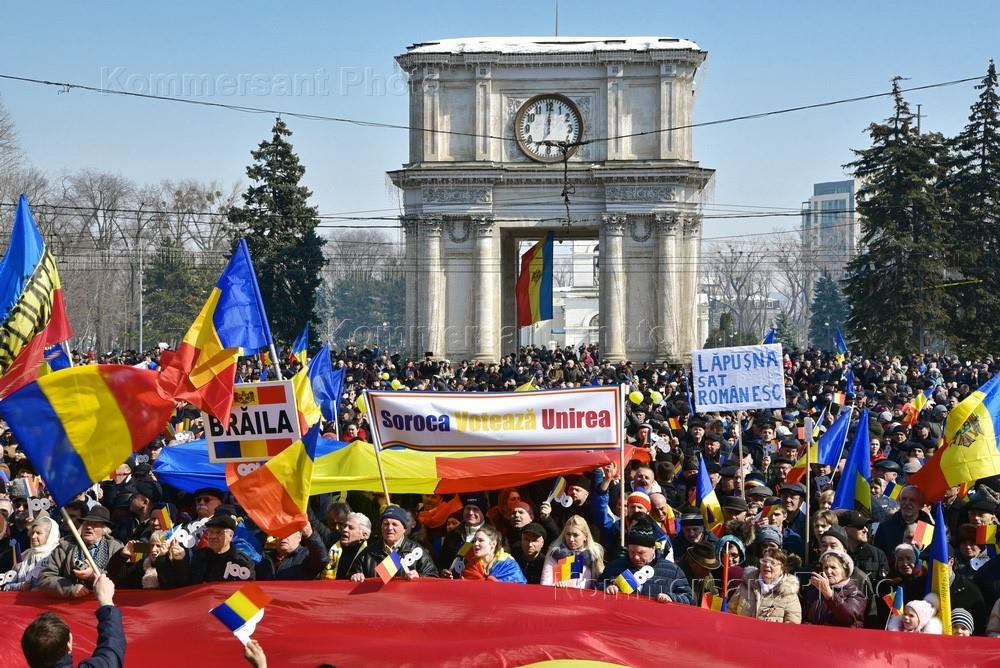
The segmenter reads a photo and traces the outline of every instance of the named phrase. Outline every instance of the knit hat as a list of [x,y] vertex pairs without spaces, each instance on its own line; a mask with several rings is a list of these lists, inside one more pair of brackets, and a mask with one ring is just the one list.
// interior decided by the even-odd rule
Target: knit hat
[[644,517],[634,523],[627,533],[626,541],[628,545],[634,545],[655,548],[656,540],[653,524],[649,520]]
[[923,629],[934,615],[934,608],[932,604],[924,600],[918,599],[905,604],[905,608],[908,609],[916,615],[918,619],[918,629]]
[[832,526],[822,535],[827,536],[827,535],[835,537],[841,544],[845,550],[848,548],[848,538],[845,529],[839,526]]
[[651,501],[648,494],[641,490],[635,490],[627,497],[627,505],[641,505],[647,512],[651,512]]
[[906,462],[903,466],[903,472],[908,475],[913,474],[917,472],[921,469],[921,464],[917,461],[911,460]]
[[591,482],[589,477],[583,474],[578,474],[574,475],[566,476],[567,485],[567,489],[574,486],[589,491],[591,487]]
[[951,613],[951,617],[952,625],[961,625],[970,630],[970,631],[974,630],[974,621],[970,612],[963,608],[954,608]]
[[844,566],[846,574],[849,578],[853,574],[854,568],[854,563],[852,558],[845,552],[838,550],[827,550],[820,556],[820,561],[821,563],[826,556],[835,556],[841,561]]
[[756,531],[756,543],[761,544],[767,542],[772,543],[780,547],[782,546],[783,542],[782,534],[776,527],[769,525],[760,526]]
[[478,507],[483,514],[487,513],[488,505],[485,498],[478,494],[473,493],[462,495],[463,507],[471,505]]
[[398,521],[405,527],[409,519],[407,512],[399,506],[395,505],[389,505],[383,512],[380,520],[391,519]]
[[523,510],[534,520],[534,512],[532,507],[528,502],[520,501],[514,505],[515,510],[519,508]]

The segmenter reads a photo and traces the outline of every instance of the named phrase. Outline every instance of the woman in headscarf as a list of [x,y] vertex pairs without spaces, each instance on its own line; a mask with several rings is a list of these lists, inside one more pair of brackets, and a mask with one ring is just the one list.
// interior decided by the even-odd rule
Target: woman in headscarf
[[591,588],[604,569],[604,549],[600,544],[594,541],[587,522],[578,515],[573,515],[566,522],[559,540],[552,547],[546,557],[542,570],[540,585],[585,589]]
[[23,553],[22,560],[15,568],[16,573],[13,580],[4,585],[3,590],[8,591],[28,591],[36,587],[40,575],[52,552],[59,545],[60,535],[58,524],[43,512],[37,515],[32,526],[29,536],[30,549]]
[[835,550],[827,550],[820,558],[820,572],[812,574],[803,609],[804,620],[809,623],[821,625],[853,627],[863,627],[866,608],[866,598],[850,578],[854,568],[853,561],[850,556],[843,552]]

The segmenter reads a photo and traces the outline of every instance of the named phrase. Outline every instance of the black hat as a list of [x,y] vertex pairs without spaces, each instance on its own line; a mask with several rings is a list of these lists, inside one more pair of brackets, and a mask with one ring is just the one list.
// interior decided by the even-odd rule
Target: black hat
[[795,438],[790,437],[780,440],[779,446],[783,448],[791,448],[798,449],[800,446],[800,442]]
[[133,469],[132,474],[135,477],[144,477],[149,475],[152,469],[149,463],[145,462],[137,464]]
[[236,520],[230,515],[222,513],[216,513],[203,525],[207,528],[212,527],[218,527],[235,531],[236,527]]
[[566,476],[567,488],[575,486],[589,491],[591,487],[591,481],[589,477],[583,474],[578,474],[574,475]]
[[545,538],[547,537],[547,533],[543,527],[538,522],[531,522],[523,527],[521,530],[522,535],[525,534],[531,534]]
[[748,509],[746,501],[740,496],[731,495],[722,498],[721,503],[722,508],[733,513],[746,512]]
[[996,514],[997,510],[997,504],[985,496],[979,495],[968,503],[966,507],[967,511],[975,511],[988,512]]
[[839,526],[832,526],[822,535],[832,535],[838,539],[841,543],[846,551],[849,547],[848,538],[845,530]]
[[193,495],[196,499],[199,496],[207,495],[216,497],[221,501],[225,501],[225,492],[221,490],[211,487],[204,487],[196,490]]
[[790,457],[783,455],[776,455],[772,460],[772,464],[781,464],[781,463],[794,465],[794,461]]
[[88,511],[88,512],[81,520],[81,522],[102,523],[109,527],[112,526],[110,511],[105,507],[101,505],[96,505]]
[[383,512],[380,519],[384,521],[386,519],[390,519],[398,521],[405,527],[409,520],[409,516],[405,510],[399,506],[395,505],[389,505]]
[[721,476],[728,477],[736,477],[740,468],[736,464],[732,463],[728,463],[720,468],[719,472]]
[[779,489],[779,493],[787,493],[796,494],[803,498],[805,498],[807,494],[805,487],[800,483],[783,483]]
[[901,467],[896,461],[888,459],[877,460],[873,465],[875,469],[883,469],[890,472],[901,472]]
[[152,480],[143,479],[134,484],[134,489],[135,493],[147,498],[154,505],[159,503],[162,498],[162,489],[159,484]]
[[772,496],[772,492],[771,489],[765,486],[754,486],[748,488],[746,492],[747,496],[763,498],[768,498]]
[[461,497],[463,503],[463,507],[471,505],[476,506],[484,515],[488,510],[488,504],[486,500],[482,495],[474,493],[470,493],[468,494],[463,494]]
[[656,541],[656,536],[652,522],[643,517],[638,520],[632,525],[627,534],[626,541],[627,545],[635,545],[647,547],[655,547]]
[[699,513],[685,513],[681,515],[681,527],[690,526],[704,526],[704,517]]
[[854,510],[850,510],[841,514],[839,518],[840,525],[847,528],[862,529],[867,527],[867,521],[862,514]]
[[720,473],[721,469],[721,464],[711,460],[707,462],[705,466],[708,473]]
[[127,491],[123,491],[114,496],[112,500],[111,507],[117,509],[125,509],[129,508],[133,494]]

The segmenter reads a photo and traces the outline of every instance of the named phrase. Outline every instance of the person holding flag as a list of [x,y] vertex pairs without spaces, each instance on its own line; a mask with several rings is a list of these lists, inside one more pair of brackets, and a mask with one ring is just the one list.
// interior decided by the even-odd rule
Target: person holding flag
[[604,548],[593,539],[587,521],[576,515],[569,518],[564,526],[559,539],[548,552],[543,566],[540,584],[552,586],[582,589],[592,588],[595,578],[604,571]]
[[412,553],[420,554],[411,568],[397,568],[391,577],[403,577],[410,580],[420,577],[436,577],[439,573],[430,556],[418,543],[406,536],[406,528],[412,520],[404,509],[395,505],[389,505],[381,515],[380,537],[368,541],[367,545],[351,569],[351,581],[361,582],[368,578],[381,577],[377,571],[378,567],[396,555],[399,560]]
[[654,522],[649,517],[640,517],[630,528],[626,536],[627,554],[609,563],[596,587],[611,595],[634,594],[651,598],[662,603],[672,602],[693,605],[694,599],[690,584],[679,567],[659,554],[656,548],[656,536]]

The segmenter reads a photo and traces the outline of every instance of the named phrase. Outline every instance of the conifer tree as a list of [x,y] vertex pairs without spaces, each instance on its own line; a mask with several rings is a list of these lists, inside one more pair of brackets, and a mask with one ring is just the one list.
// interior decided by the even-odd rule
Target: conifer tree
[[838,327],[847,337],[846,326],[848,315],[848,307],[839,287],[831,277],[828,272],[824,271],[817,280],[814,288],[809,327],[809,342],[811,346],[824,351],[832,351],[834,347],[834,333]]
[[[152,260],[145,272],[143,289],[145,340],[154,344],[162,341],[176,346],[189,328],[193,318],[204,304],[205,294],[209,291],[212,281],[212,276],[222,269],[199,270],[192,265],[192,255],[170,237],[163,237]],[[147,348],[153,345],[146,343]]]
[[789,352],[797,348],[796,341],[797,337],[797,333],[795,325],[785,312],[781,311],[776,317],[774,325],[776,342],[782,345],[783,351]]

